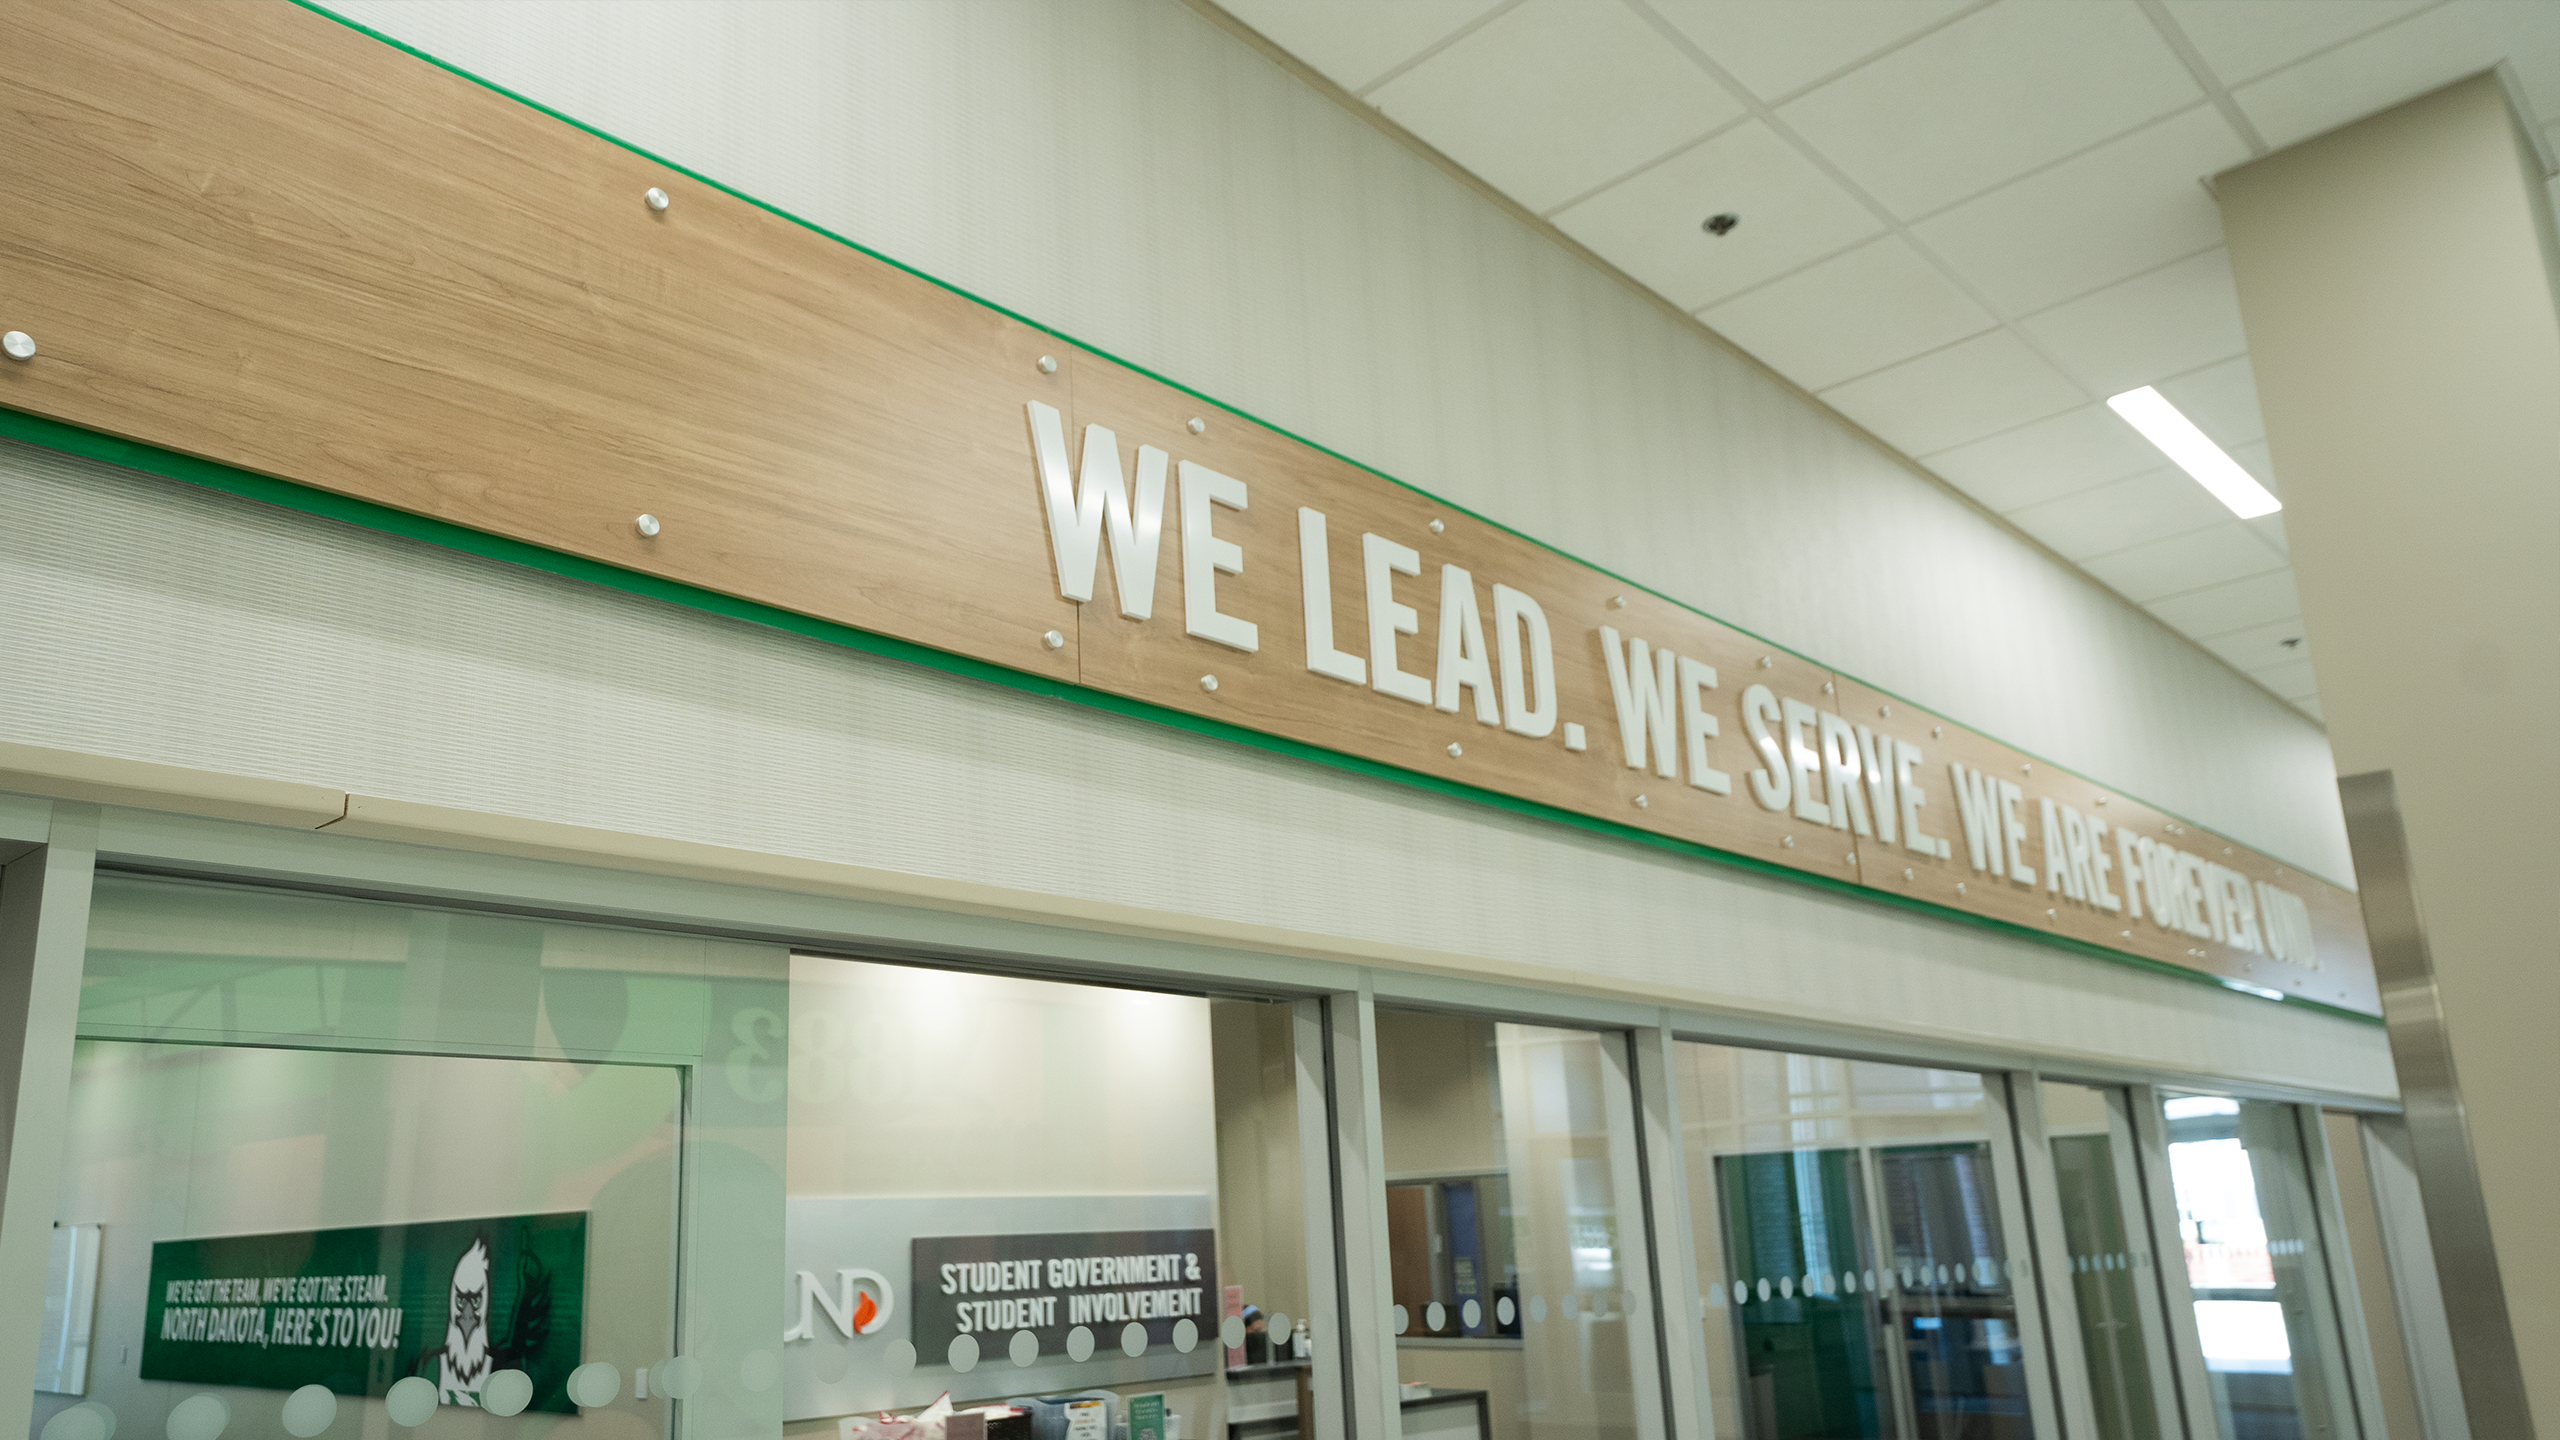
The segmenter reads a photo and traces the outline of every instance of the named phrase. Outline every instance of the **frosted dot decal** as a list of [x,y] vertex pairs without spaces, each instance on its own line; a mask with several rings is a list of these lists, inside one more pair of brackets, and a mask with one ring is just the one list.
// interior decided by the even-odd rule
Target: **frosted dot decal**
[[[109,1440],[113,1431],[113,1412],[97,1402],[86,1402],[63,1410],[47,1421],[40,1433],[40,1440]],[[334,1419],[336,1398],[322,1386],[303,1387],[319,1391],[330,1398],[329,1414]],[[318,1429],[289,1431],[299,1437],[317,1435]],[[287,1408],[289,1415],[293,1404],[288,1399]]]
[[912,1373],[919,1362],[920,1356],[914,1344],[909,1339],[901,1338],[891,1343],[884,1354],[884,1365],[892,1376],[902,1377]]
[[1391,1322],[1393,1333],[1400,1335],[1406,1333],[1410,1326],[1410,1316],[1406,1307],[1401,1304],[1397,1304],[1391,1307]]
[[[1066,1353],[1073,1362],[1082,1363],[1090,1359],[1095,1349],[1095,1338],[1089,1326],[1077,1325],[1069,1333],[1066,1340]],[[1239,1317],[1227,1317],[1222,1328],[1222,1339],[1231,1331],[1233,1339],[1229,1342],[1230,1348],[1241,1345],[1244,1337],[1243,1323]]]
[[1765,1302],[1770,1299],[1772,1292],[1771,1284],[1766,1277],[1761,1277],[1755,1286],[1757,1298],[1761,1301]]
[[[409,1428],[420,1426],[433,1417],[439,1404],[435,1384],[420,1376],[410,1376],[393,1383],[384,1396],[385,1410],[394,1424]],[[170,1418],[170,1440],[194,1440],[189,1436],[180,1436],[178,1429],[178,1415],[174,1411]],[[616,1370],[615,1383],[618,1392],[620,1374]]]
[[1460,1313],[1463,1326],[1471,1330],[1480,1328],[1482,1323],[1482,1308],[1477,1300],[1471,1299],[1464,1302]]
[[653,1389],[666,1397],[679,1400],[688,1399],[699,1391],[702,1375],[700,1361],[693,1356],[679,1355],[663,1362],[652,1369]]
[[1026,1328],[1015,1332],[1008,1343],[1008,1357],[1017,1368],[1027,1368],[1037,1361],[1039,1354],[1038,1338]]
[[1200,1337],[1196,1322],[1186,1317],[1176,1321],[1172,1334],[1172,1343],[1178,1354],[1189,1354],[1196,1348]]
[[951,1369],[958,1373],[968,1373],[974,1369],[980,1358],[980,1346],[972,1334],[963,1333],[954,1336],[947,1346],[946,1360]]
[[[1245,1322],[1238,1316],[1228,1316],[1222,1321],[1220,1333],[1222,1344],[1230,1349],[1243,1347],[1246,1336]],[[1090,1349],[1090,1339],[1086,1348]]]
[[1286,1313],[1274,1311],[1269,1317],[1266,1329],[1274,1348],[1275,1355],[1280,1355],[1280,1347],[1286,1344],[1292,1332],[1292,1321]]
[[[300,1387],[288,1396],[282,1408],[281,1423],[287,1434],[299,1440],[309,1440],[327,1430],[334,1422],[338,1409],[337,1396],[326,1387],[315,1383]],[[50,1422],[43,1433],[43,1440],[69,1440],[56,1434]],[[93,1440],[106,1440],[101,1434]],[[76,1413],[66,1410],[64,1416]]]
[[1779,1278],[1778,1289],[1781,1299],[1793,1299],[1795,1284],[1793,1276]]
[[1423,1318],[1426,1332],[1435,1333],[1445,1328],[1447,1317],[1446,1308],[1441,1302],[1433,1301],[1425,1305]]
[[[573,1403],[585,1409],[611,1404],[620,1395],[621,1375],[619,1368],[606,1361],[589,1361],[573,1370],[566,1383],[566,1393]],[[432,1400],[434,1386],[420,1377],[408,1377],[420,1380]]]
[[755,1350],[743,1357],[739,1363],[739,1377],[741,1386],[751,1393],[761,1393],[768,1390],[779,1380],[781,1369],[779,1357],[767,1350]]
[[1544,1295],[1532,1296],[1529,1309],[1529,1317],[1532,1322],[1542,1323],[1546,1320],[1548,1307]]
[[1144,1324],[1133,1321],[1124,1326],[1120,1338],[1121,1349],[1125,1355],[1136,1359],[1144,1354],[1148,1345],[1148,1337]]
[[1710,1284],[1701,1304],[1705,1306],[1720,1309],[1725,1307],[1726,1299],[1722,1282],[1715,1282]]
[[1498,1298],[1496,1305],[1496,1318],[1500,1325],[1508,1326],[1514,1321],[1517,1311],[1514,1301],[1508,1295]]
[[534,1393],[533,1383],[526,1371],[511,1368],[494,1372],[484,1381],[480,1391],[481,1407],[490,1414],[504,1418],[520,1414],[531,1403]]

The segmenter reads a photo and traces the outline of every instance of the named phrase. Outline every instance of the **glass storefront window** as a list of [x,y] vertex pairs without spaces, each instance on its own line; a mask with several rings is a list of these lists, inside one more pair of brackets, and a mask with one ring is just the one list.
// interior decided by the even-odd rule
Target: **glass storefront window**
[[2358,1434],[2343,1358],[2344,1347],[2327,1267],[2302,1116],[2292,1104],[2202,1096],[2174,1096],[2163,1099],[2168,1156],[2197,1331],[2210,1386],[2211,1405],[2224,1440],[2317,1440]]
[[1475,1435],[1487,1427],[1493,1440],[1633,1440],[1638,1404],[1629,1326],[1652,1323],[1632,1302],[1644,1289],[1630,1269],[1642,1264],[1636,1196],[1619,1194],[1617,1163],[1626,1158],[1633,1136],[1614,1133],[1612,1089],[1625,1081],[1601,1050],[1619,1037],[1464,1017],[1380,1009],[1376,1031],[1394,1331],[1405,1435]]
[[555,1432],[641,1437],[772,1428],[780,1344],[763,1324],[775,1285],[745,1280],[778,1264],[782,1131],[780,1038],[785,956],[780,948],[290,892],[99,875],[90,914],[32,1432],[46,1440],[416,1434],[496,1440]]
[[[801,955],[791,965],[789,1139],[784,1268],[790,1276],[782,1375],[787,1435],[868,1434],[881,1412],[913,1413],[941,1403],[986,1415],[990,1438],[1023,1421],[1022,1440],[1133,1440],[1151,1424],[1191,1440],[1311,1435],[1326,1320],[1311,1313],[1291,1005],[1205,998]],[[910,1440],[892,1421],[883,1440]]]
[[2025,1437],[2033,1434],[2024,1351],[1983,1077],[1974,1074],[1703,1044],[1677,1046],[1677,1077],[1715,1435],[1763,1440],[1803,1437]]
[[2040,1089],[2066,1248],[2062,1263],[2068,1266],[2098,1432],[2102,1440],[2157,1440],[2176,1431],[2175,1392],[2164,1385],[2169,1354],[2144,1217],[2126,1093],[2044,1080]]

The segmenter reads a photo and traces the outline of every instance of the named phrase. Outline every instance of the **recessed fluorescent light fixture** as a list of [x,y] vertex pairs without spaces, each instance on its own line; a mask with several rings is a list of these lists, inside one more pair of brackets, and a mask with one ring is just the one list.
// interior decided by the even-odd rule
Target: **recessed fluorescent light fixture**
[[2249,519],[2280,511],[2281,502],[2153,388],[2147,386],[2110,397],[2107,404],[2240,518]]

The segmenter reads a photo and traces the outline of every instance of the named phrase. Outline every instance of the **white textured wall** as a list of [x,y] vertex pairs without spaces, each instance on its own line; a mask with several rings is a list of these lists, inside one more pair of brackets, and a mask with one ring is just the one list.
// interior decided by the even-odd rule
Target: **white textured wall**
[[51,452],[0,443],[0,739],[331,786],[359,793],[867,866],[1582,973],[1708,1004],[2153,1068],[2373,1095],[2394,1093],[2381,1029],[2268,1004],[1552,824],[810,641]]
[[344,13],[440,58],[1643,583],[2317,872],[2350,876],[2324,733],[2184,640],[1848,435],[1824,412],[1556,248],[1173,0],[777,0],[600,5],[549,0],[341,0]]

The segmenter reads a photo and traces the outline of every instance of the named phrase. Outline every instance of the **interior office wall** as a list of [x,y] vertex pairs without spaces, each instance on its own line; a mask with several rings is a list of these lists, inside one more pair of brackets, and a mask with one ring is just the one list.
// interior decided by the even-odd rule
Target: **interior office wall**
[[857,653],[31,447],[0,445],[0,634],[0,736],[26,743],[338,787],[371,795],[975,882],[1408,950],[1461,969],[1530,965],[1555,982],[2051,1057],[2374,1096],[2394,1093],[2381,1029],[2264,1002],[1473,804]]
[[1831,414],[1562,250],[1174,0],[599,5],[531,0],[341,0],[341,12],[447,61],[1658,590],[2331,878],[2351,876],[2324,732],[2188,642],[1853,435]]
[[1247,1299],[1269,1315],[1308,1317],[1307,1240],[1291,1008],[1287,1004],[1241,1000],[1209,1001],[1216,1128],[1220,1267],[1227,1284],[1242,1284]]

